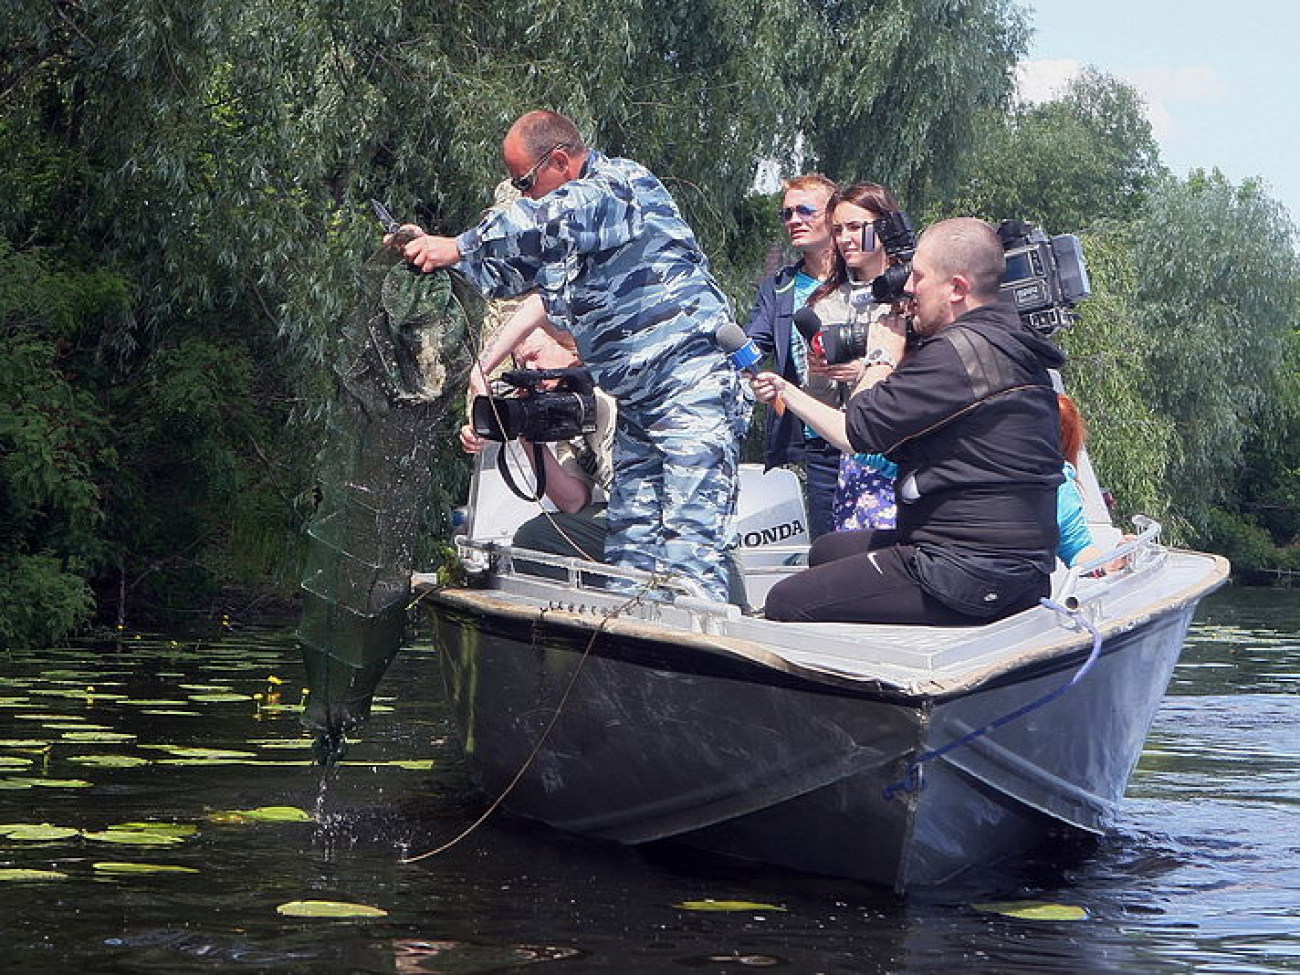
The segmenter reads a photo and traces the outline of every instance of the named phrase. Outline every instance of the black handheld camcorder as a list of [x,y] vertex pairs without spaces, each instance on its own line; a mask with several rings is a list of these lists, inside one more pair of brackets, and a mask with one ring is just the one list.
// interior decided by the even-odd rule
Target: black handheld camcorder
[[1006,268],[1001,289],[1003,299],[1012,303],[1025,324],[1046,336],[1071,324],[1078,316],[1072,309],[1081,301],[1091,296],[1090,281],[1079,238],[1071,233],[1050,237],[1041,229],[1023,220],[1004,220],[996,230],[1004,248]]
[[494,393],[513,389],[512,395],[475,396],[471,409],[471,424],[477,436],[499,442],[521,438],[536,442],[558,442],[594,432],[596,428],[596,405],[593,379],[586,368],[576,367],[564,369],[536,370],[521,369],[505,372],[494,386]]

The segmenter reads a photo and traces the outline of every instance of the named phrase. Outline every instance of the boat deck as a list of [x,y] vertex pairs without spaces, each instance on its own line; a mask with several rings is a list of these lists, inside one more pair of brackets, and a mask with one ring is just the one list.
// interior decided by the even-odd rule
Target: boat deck
[[[978,627],[932,627],[908,625],[774,622],[682,591],[665,588],[643,573],[496,545],[461,547],[467,562],[493,568],[480,577],[486,588],[444,591],[440,598],[493,611],[566,620],[583,629],[601,628],[631,636],[649,636],[738,654],[788,671],[828,678],[835,682],[884,684],[916,694],[948,693],[1025,663],[1088,649],[1093,639],[1079,615],[1109,635],[1122,633],[1185,604],[1192,604],[1227,579],[1228,563],[1217,556],[1165,548],[1158,543],[1158,525],[1106,555],[1101,562],[1126,553],[1129,567],[1099,578],[1087,578],[1077,569],[1057,576],[1053,599],[1059,609],[1041,607]],[[761,568],[766,585],[787,574],[802,570],[797,564]],[[538,571],[561,577],[546,579]]]

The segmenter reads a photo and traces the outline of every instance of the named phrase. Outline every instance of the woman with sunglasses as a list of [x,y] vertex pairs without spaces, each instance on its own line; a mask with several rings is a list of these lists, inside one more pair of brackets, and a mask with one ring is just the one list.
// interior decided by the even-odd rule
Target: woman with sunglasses
[[[861,181],[838,191],[828,201],[829,225],[835,253],[830,277],[808,299],[822,326],[865,325],[868,330],[865,348],[875,348],[880,344],[871,333],[882,327],[879,321],[891,312],[890,305],[875,303],[870,283],[885,270],[889,259],[876,233],[873,222],[885,214],[901,209],[891,192],[880,184]],[[893,485],[895,469],[880,456],[844,454],[840,456],[832,505],[832,523],[835,531],[868,528],[894,528],[896,513]],[[861,359],[831,365],[815,349],[809,361],[810,382],[827,384],[835,389],[835,405],[841,408],[864,371]]]
[[[786,179],[780,217],[799,259],[762,281],[746,331],[760,351],[773,359],[773,371],[829,403],[834,400],[832,383],[809,375],[807,343],[793,326],[793,317],[832,273],[836,256],[829,228],[827,205],[837,187],[831,180],[817,172]],[[840,451],[793,415],[772,410],[767,413],[765,436],[765,466],[802,465],[806,473],[810,537],[815,538],[832,530],[832,506],[839,471]]]

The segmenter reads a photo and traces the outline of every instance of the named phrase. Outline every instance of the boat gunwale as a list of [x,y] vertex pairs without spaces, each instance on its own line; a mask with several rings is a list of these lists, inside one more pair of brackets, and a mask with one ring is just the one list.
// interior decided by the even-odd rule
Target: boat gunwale
[[[749,637],[692,631],[662,623],[567,609],[560,605],[542,606],[501,595],[499,589],[458,587],[426,590],[420,598],[483,615],[498,615],[533,627],[539,623],[569,629],[588,638],[599,630],[607,639],[691,648],[781,674],[808,684],[825,686],[826,692],[906,702],[942,701],[1071,667],[1092,650],[1092,635],[1082,627],[1064,631],[1055,639],[954,672],[939,674],[933,669],[889,663],[888,670],[913,672],[919,679],[906,683],[881,674],[852,674],[795,661]],[[1219,555],[1172,548],[1169,553],[1196,556],[1211,563],[1197,579],[1141,609],[1100,622],[1104,656],[1112,639],[1149,624],[1157,618],[1176,613],[1227,583],[1229,563]],[[772,622],[771,626],[807,628],[857,626],[880,635],[900,627],[890,624],[833,624]],[[593,641],[590,652],[599,653],[604,640]],[[1038,606],[1026,613],[1060,613]],[[927,628],[955,634],[959,628]],[[986,631],[983,627],[968,627],[959,632]],[[1007,618],[1015,621],[1026,614]]]

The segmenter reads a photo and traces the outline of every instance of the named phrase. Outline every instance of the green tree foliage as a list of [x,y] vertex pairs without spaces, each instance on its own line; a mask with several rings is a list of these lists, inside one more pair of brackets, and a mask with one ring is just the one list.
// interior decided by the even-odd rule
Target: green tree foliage
[[1089,430],[1088,451],[1102,485],[1115,497],[1119,523],[1126,524],[1132,515],[1141,513],[1157,519],[1176,533],[1180,525],[1169,505],[1165,482],[1170,458],[1179,450],[1173,426],[1143,395],[1151,385],[1149,358],[1151,342],[1136,320],[1132,297],[1137,283],[1133,263],[1131,238],[1121,225],[1087,235],[1083,242],[1095,297],[1079,305],[1080,321],[1057,336],[1068,357],[1064,375],[1067,389],[1078,405]]
[[1217,171],[1195,173],[1186,180],[1168,180],[1152,193],[1146,211],[1134,228],[1135,315],[1150,344],[1151,384],[1143,393],[1175,426],[1180,449],[1171,459],[1167,491],[1195,531],[1207,528],[1212,505],[1236,506],[1246,445],[1253,432],[1282,426],[1285,403],[1294,402],[1296,379],[1294,333],[1297,320],[1296,286],[1300,269],[1294,245],[1294,229],[1284,210],[1251,180],[1236,187]]
[[968,149],[975,143],[982,118],[1003,113],[1013,90],[1012,68],[1027,48],[1028,32],[1020,9],[1006,0],[813,0],[807,6],[821,15],[807,16],[790,38],[792,88],[812,94],[809,116],[798,119],[812,161],[830,176],[846,182],[867,179],[887,184],[914,213],[934,199],[950,195]]
[[1132,221],[1140,212],[1148,194],[1164,173],[1156,144],[1139,95],[1130,85],[1089,68],[1067,83],[1058,98],[1036,105],[1020,105],[1003,117],[987,117],[963,187],[953,203],[955,212],[975,214],[995,222],[1012,217],[1033,221],[1052,233],[1079,232],[1106,221]]
[[[88,0],[78,4],[14,0],[0,14],[0,230],[19,256],[41,251],[47,265],[107,274],[129,299],[114,315],[83,315],[76,343],[80,361],[57,378],[102,416],[101,444],[69,447],[78,472],[60,491],[83,485],[99,508],[62,571],[93,583],[120,617],[130,604],[183,604],[216,583],[296,574],[289,562],[326,378],[321,363],[330,337],[355,298],[357,268],[379,237],[365,199],[380,196],[401,216],[452,232],[475,220],[502,174],[498,144],[509,122],[527,108],[552,107],[572,115],[596,147],[643,161],[669,182],[733,296],[746,295],[768,242],[766,218],[747,197],[760,161],[776,159],[788,175],[802,156],[849,175],[885,175],[908,193],[941,183],[973,111],[1004,99],[1024,29],[1008,0],[815,0],[612,0],[592,10],[511,0],[395,5],[367,0],[287,4],[270,0]],[[43,331],[14,401],[39,399],[38,375],[59,335]],[[861,125],[888,135],[865,141]]]
[[124,281],[106,272],[55,271],[38,252],[15,253],[5,239],[0,242],[0,470],[0,647],[39,645],[51,641],[84,618],[92,603],[86,579],[104,564],[102,484],[118,467],[111,432],[92,384],[84,382],[86,372],[95,372],[93,356],[87,354],[88,339],[100,325],[117,320],[127,309]]

